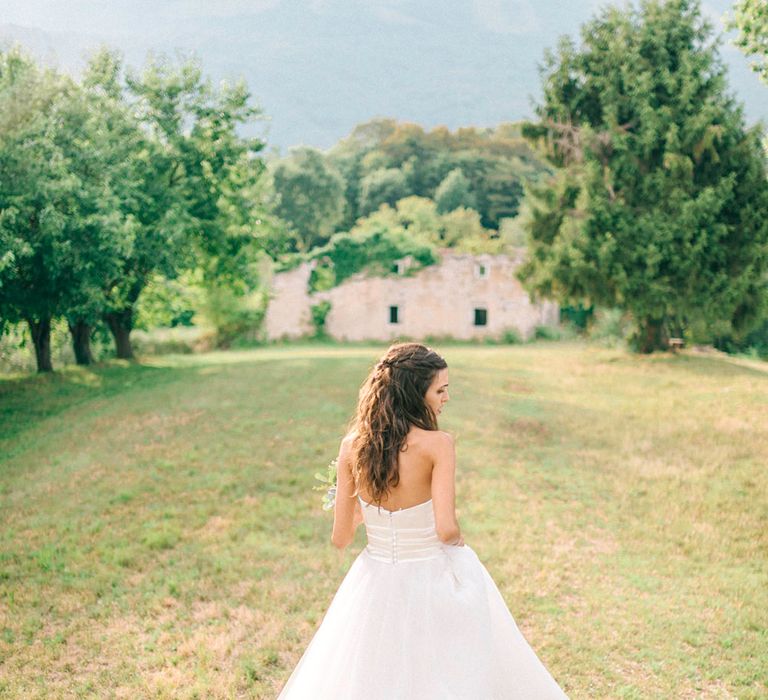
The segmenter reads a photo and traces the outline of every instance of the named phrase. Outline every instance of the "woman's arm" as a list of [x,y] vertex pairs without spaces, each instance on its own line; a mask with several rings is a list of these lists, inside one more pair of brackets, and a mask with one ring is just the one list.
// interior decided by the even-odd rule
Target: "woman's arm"
[[432,459],[433,463],[431,489],[436,529],[438,537],[443,543],[462,546],[464,542],[457,519],[455,509],[455,472],[456,466],[455,447],[453,437],[448,433],[440,431],[435,433],[432,445]]
[[337,460],[337,480],[334,511],[334,519],[331,540],[334,546],[340,549],[344,549],[353,541],[356,528],[363,520],[361,507],[358,499],[354,494],[354,482],[351,472],[351,456],[352,436],[346,436],[341,443]]

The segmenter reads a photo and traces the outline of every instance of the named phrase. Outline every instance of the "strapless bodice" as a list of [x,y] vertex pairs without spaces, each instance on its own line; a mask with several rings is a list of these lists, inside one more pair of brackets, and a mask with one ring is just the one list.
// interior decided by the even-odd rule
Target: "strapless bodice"
[[407,508],[394,511],[389,511],[374,504],[369,504],[358,495],[362,508],[368,542],[365,550],[372,558],[394,564],[399,562],[432,559],[443,555],[443,543],[437,538],[432,500]]

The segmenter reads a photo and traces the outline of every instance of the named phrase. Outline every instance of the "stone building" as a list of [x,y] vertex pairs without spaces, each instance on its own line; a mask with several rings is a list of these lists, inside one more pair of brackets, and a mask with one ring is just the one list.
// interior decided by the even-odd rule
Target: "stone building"
[[314,333],[311,307],[323,301],[331,303],[324,327],[328,335],[339,340],[388,340],[398,337],[424,340],[427,336],[466,339],[490,337],[501,338],[507,330],[514,330],[522,339],[529,339],[537,326],[558,325],[560,308],[553,302],[533,303],[515,275],[524,253],[522,248],[516,256],[483,254],[475,255],[442,249],[439,263],[405,275],[410,262],[407,258],[398,262],[389,276],[370,276],[364,272],[358,273],[332,289],[313,293],[308,291],[308,282],[315,261],[272,276],[271,297],[265,320],[267,339],[294,338]]

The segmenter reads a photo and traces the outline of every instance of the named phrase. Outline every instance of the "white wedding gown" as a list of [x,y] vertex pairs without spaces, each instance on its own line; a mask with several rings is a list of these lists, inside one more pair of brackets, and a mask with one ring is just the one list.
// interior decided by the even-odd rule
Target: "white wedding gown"
[[277,700],[543,700],[567,698],[521,634],[494,581],[471,547],[443,544],[437,537],[431,499],[415,506],[391,512],[361,500],[368,543],[354,561],[340,585],[315,634],[279,695]]

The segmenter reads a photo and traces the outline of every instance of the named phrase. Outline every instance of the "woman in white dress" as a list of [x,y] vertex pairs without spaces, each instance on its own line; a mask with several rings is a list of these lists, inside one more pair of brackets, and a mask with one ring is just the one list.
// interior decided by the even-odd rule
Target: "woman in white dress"
[[405,343],[391,346],[361,386],[357,410],[339,450],[332,543],[341,550],[352,542],[357,524],[365,523],[367,544],[354,561],[340,585],[316,633],[280,693],[277,700],[562,700],[566,696],[521,634],[494,581],[471,547],[465,544],[455,512],[455,454],[452,436],[438,429],[437,419],[449,399],[447,363],[437,353],[421,344]]

